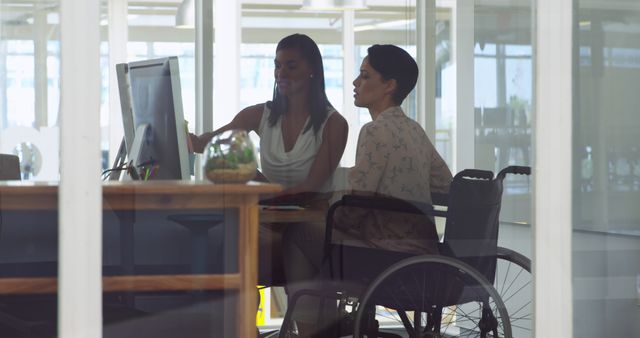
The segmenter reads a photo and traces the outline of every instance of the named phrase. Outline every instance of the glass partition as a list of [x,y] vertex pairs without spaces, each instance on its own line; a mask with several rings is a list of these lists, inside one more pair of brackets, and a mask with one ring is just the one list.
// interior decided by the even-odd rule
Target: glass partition
[[[355,152],[355,140],[362,125],[370,121],[371,117],[366,109],[355,108],[355,115],[347,112],[353,109],[352,100],[343,100],[347,93],[350,99],[353,87],[352,82],[359,72],[360,63],[366,54],[366,48],[373,44],[391,43],[405,48],[415,57],[415,43],[416,16],[414,3],[400,4],[384,1],[353,12],[353,37],[355,41],[355,48],[346,49],[343,45],[343,30],[351,30],[344,25],[349,16],[340,10],[317,10],[300,8],[294,5],[271,3],[267,5],[248,2],[244,3],[242,9],[241,87],[240,106],[244,107],[271,100],[274,87],[274,68],[275,48],[279,40],[290,34],[301,33],[309,35],[318,45],[323,58],[326,92],[332,105],[347,118],[353,144],[349,144],[341,163],[344,167],[353,163]],[[263,330],[279,327],[286,309],[286,296],[281,288],[267,288],[262,295],[263,302],[258,322],[263,324]],[[415,92],[407,100],[407,112],[412,118],[416,116],[416,97]],[[353,68],[345,69],[344,58],[352,58]],[[230,121],[235,112],[224,112]],[[352,75],[342,78],[345,70]],[[255,144],[259,144],[254,134]]]
[[[105,182],[126,190],[125,194],[112,187],[105,190],[124,200],[106,196],[103,214],[104,336],[174,336],[239,336],[234,321],[248,316],[238,316],[238,305],[245,295],[241,292],[244,244],[240,224],[257,220],[255,207],[238,204],[239,199],[227,190],[209,194],[201,200],[187,194],[207,182],[190,181],[170,192],[151,191],[154,184]],[[306,33],[318,43],[324,62],[326,91],[330,101],[339,112],[355,111],[346,115],[353,138],[371,118],[367,110],[354,108],[348,98],[368,46],[375,44],[396,44],[416,57],[419,49],[416,1],[370,1],[367,8],[351,12],[302,9],[297,2],[263,1],[242,1],[241,13],[240,108],[270,100],[273,94],[275,45],[282,37],[294,33]],[[59,15],[56,2],[0,0],[0,107],[0,153],[16,153],[20,158],[20,178],[25,181],[59,181],[60,50],[58,32]],[[496,171],[508,165],[532,165],[530,146],[532,111],[532,4],[528,1],[512,1],[507,4],[478,2],[472,9],[473,55],[467,55],[474,69],[474,81],[467,83],[473,93],[473,133],[464,137],[474,140],[474,167]],[[121,132],[122,126],[113,124],[111,105],[120,105],[106,98],[116,82],[108,77],[115,66],[108,56],[115,49],[125,49],[127,62],[177,55],[179,62],[182,104],[188,131],[195,132],[195,30],[174,27],[177,12],[191,1],[128,2],[126,24],[128,39],[122,45],[110,46],[107,39],[112,24],[107,10],[118,1],[102,1],[101,85],[102,169],[110,169],[109,152],[113,152],[112,136]],[[579,205],[573,210],[588,230],[598,229],[602,215],[595,215],[591,205],[605,201],[607,218],[615,219],[615,226],[606,226],[608,233],[633,230],[631,206],[616,199],[632,196],[636,189],[634,155],[638,151],[631,141],[630,115],[622,112],[616,126],[625,132],[610,134],[612,141],[605,142],[590,130],[576,136],[577,147],[585,152],[574,160],[581,166]],[[57,227],[54,221],[57,211],[34,212],[23,218],[14,210],[2,209],[0,234],[0,284],[4,277],[57,277]],[[455,140],[458,96],[456,68],[460,59],[453,58],[458,29],[466,23],[454,21],[456,2],[436,0],[434,56],[435,77],[436,99],[434,144],[450,167],[460,146]],[[530,189],[527,177],[515,177],[506,179],[499,243],[530,258]],[[9,309],[40,316],[26,319],[38,321],[46,332],[56,332],[55,288],[44,293],[6,297],[0,294],[0,312]],[[602,62],[610,68],[633,69],[635,55],[628,35],[616,35],[627,26],[605,21],[603,32],[616,32],[613,46],[602,49]],[[288,300],[282,291],[256,290],[262,300],[257,307],[257,323],[261,331],[279,327]],[[415,90],[402,107],[410,118],[418,118],[418,94]],[[581,67],[586,68],[601,54],[593,54],[593,46],[584,45],[579,55]],[[0,336],[20,329],[3,322],[0,314]],[[633,72],[611,73],[631,83]],[[622,111],[633,105],[627,101],[610,103]],[[580,126],[590,126],[596,114],[588,113]],[[229,119],[237,112],[215,112]],[[4,193],[0,195],[0,206],[8,202]],[[586,82],[598,90],[608,86]],[[632,87],[619,85],[620,91]],[[354,150],[344,156],[355,157]],[[345,44],[352,37],[353,45]]]
[[[25,335],[56,335],[57,310],[58,242],[58,212],[56,184],[59,180],[59,155],[60,59],[59,1],[9,1],[1,0],[0,6],[0,335],[4,337],[17,337]],[[48,201],[35,202],[38,197],[43,197]]]
[[638,41],[640,12],[633,2],[623,2],[616,6],[606,1],[590,1],[576,0],[574,31],[574,92],[572,173],[573,211],[573,239],[574,337],[623,336],[638,336],[640,332],[637,317],[640,301],[640,216],[637,207],[640,203],[640,144],[638,140],[639,116],[637,112],[639,101],[634,85],[640,80],[640,45]]
[[[531,21],[534,5],[531,1],[517,1],[507,4],[478,2],[468,10],[456,3],[437,2],[436,15],[436,147],[449,164],[455,163],[455,155],[469,146],[468,139],[473,139],[473,168],[497,172],[508,166],[533,166],[532,140],[533,56],[533,26]],[[500,217],[501,221],[499,240],[501,246],[515,250],[527,257],[531,258],[532,180],[526,175],[508,175],[505,181]],[[473,55],[456,55],[457,41],[473,42]],[[473,134],[457,136],[463,123],[473,119]],[[456,74],[465,64],[472,63],[474,81],[469,81],[465,74]],[[473,93],[472,102],[468,102],[461,93],[466,89]],[[464,109],[473,104],[472,113]],[[473,40],[469,41],[466,34],[473,34]]]
[[[533,64],[532,49],[532,33],[533,27],[531,22],[533,6],[531,2],[522,1],[510,6],[475,5],[475,25],[474,74],[475,88],[474,109],[475,131],[475,158],[476,168],[491,170],[497,172],[510,165],[529,166],[533,165],[531,148],[532,132]],[[501,219],[510,224],[531,224],[531,181],[528,177],[514,175],[506,179]],[[525,236],[527,243],[531,237]],[[528,248],[529,244],[521,243]]]
[[[533,50],[535,1],[516,1],[509,4],[491,4],[484,2],[476,2],[474,13],[474,98],[473,102],[475,167],[496,173],[509,166],[519,166],[534,167],[532,147],[533,128],[534,66],[535,61]],[[529,259],[533,259],[532,226],[532,204],[533,178],[525,175],[507,175],[504,181],[498,242],[499,246],[513,250]],[[516,266],[504,265],[498,260],[498,279],[504,279],[508,288],[518,284],[518,290],[505,299],[506,305],[510,312],[514,337],[533,337],[533,280],[530,269],[511,281],[509,269]]]
[[1,34],[2,52],[0,59],[1,74],[0,87],[2,91],[0,109],[0,153],[21,155],[22,159],[21,177],[26,180],[46,181],[59,179],[58,168],[58,113],[60,98],[60,47],[58,37],[58,12],[54,6],[46,6],[36,3],[21,6],[12,1],[2,1],[3,17]]
[[[138,127],[143,120],[150,124],[148,134],[136,132],[135,136],[143,141],[137,151],[132,146],[128,153],[137,153],[146,159],[141,163],[124,162],[120,172],[120,181],[106,180],[103,186],[103,328],[103,337],[143,336],[166,337],[209,337],[213,336],[230,337],[247,335],[237,314],[243,313],[239,300],[241,294],[247,293],[240,280],[242,265],[238,256],[247,241],[240,229],[251,229],[250,224],[240,216],[242,207],[227,194],[206,189],[210,182],[195,182],[190,176],[179,181],[161,179],[163,168],[159,157],[179,159],[176,154],[148,151],[152,148],[158,150],[165,146],[187,152],[186,141],[168,135],[195,130],[196,82],[194,21],[186,27],[176,27],[177,14],[189,5],[180,1],[160,2],[125,2],[127,19],[103,20],[105,31],[116,32],[126,28],[128,39],[122,45],[110,46],[105,37],[102,50],[103,64],[103,92],[107,93],[110,85],[119,90],[117,79],[109,79],[107,74],[117,66],[109,57],[109,49],[124,50],[125,62],[139,72],[128,77],[134,124]],[[103,101],[102,112],[103,129],[109,133],[102,136],[104,150],[117,151],[107,142],[109,134],[124,135],[124,126],[109,124],[114,120],[108,112],[121,114],[120,102]],[[165,59],[163,70],[152,71],[152,61],[146,64],[139,61]],[[166,106],[153,109],[158,102],[148,102],[152,99],[165,101]],[[108,1],[106,6],[122,6],[122,2]],[[109,109],[109,105],[115,105],[118,109]],[[109,27],[123,24],[127,27]]]

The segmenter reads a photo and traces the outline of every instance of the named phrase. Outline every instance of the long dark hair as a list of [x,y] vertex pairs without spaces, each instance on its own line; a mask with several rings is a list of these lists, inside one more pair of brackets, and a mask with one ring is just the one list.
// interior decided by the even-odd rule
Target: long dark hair
[[[308,108],[310,115],[309,123],[305,127],[303,132],[308,132],[312,127],[316,135],[328,115],[327,108],[332,107],[325,93],[325,86],[323,64],[322,58],[318,47],[314,41],[306,35],[302,34],[294,34],[281,39],[277,46],[276,52],[283,49],[297,49],[300,53],[301,57],[308,62],[312,69],[313,76],[310,80],[310,85],[308,99]],[[270,126],[274,126],[287,110],[287,101],[285,97],[279,94],[275,82],[274,84],[273,99],[269,106],[271,113],[268,119]]]

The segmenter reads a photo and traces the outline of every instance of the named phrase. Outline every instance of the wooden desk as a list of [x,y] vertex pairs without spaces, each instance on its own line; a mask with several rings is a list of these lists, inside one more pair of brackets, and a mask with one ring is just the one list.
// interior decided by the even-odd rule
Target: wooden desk
[[[272,184],[251,183],[246,185],[222,185],[206,182],[184,181],[161,181],[141,182],[106,182],[103,186],[103,208],[114,210],[131,210],[146,209],[151,210],[174,209],[209,209],[238,208],[239,237],[238,254],[238,273],[221,275],[167,275],[103,277],[103,292],[124,291],[160,291],[202,289],[237,289],[239,293],[239,303],[237,307],[237,325],[236,334],[240,337],[255,337],[256,290],[257,278],[257,259],[259,212],[257,204],[260,194],[272,194],[281,191],[281,186]],[[17,210],[25,211],[58,209],[58,183],[0,182],[0,211]],[[36,278],[0,278],[0,294],[18,294],[57,293],[57,278],[52,277]]]

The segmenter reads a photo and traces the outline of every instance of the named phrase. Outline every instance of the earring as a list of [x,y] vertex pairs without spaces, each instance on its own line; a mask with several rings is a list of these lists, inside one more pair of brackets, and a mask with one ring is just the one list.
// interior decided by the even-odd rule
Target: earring
[[312,78],[315,76],[312,74],[310,74],[309,77]]

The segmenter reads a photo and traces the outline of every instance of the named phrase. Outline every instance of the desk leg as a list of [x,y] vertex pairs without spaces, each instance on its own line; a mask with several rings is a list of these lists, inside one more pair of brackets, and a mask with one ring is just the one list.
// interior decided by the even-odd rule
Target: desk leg
[[209,245],[208,234],[210,229],[216,226],[221,225],[224,221],[224,215],[220,214],[178,214],[174,215],[170,215],[166,218],[188,229],[191,236],[191,248],[192,252],[191,256],[192,274],[207,274],[207,264]]
[[[117,211],[116,214],[120,222],[120,240],[121,248],[120,253],[121,257],[122,273],[123,276],[134,276],[135,269],[134,244],[134,233],[135,211],[131,210],[125,210],[121,211]],[[124,301],[127,306],[135,307],[135,301],[134,292],[130,291],[124,291]]]
[[259,215],[256,201],[244,205],[239,208],[239,235],[238,256],[239,272],[241,280],[241,285],[239,291],[239,302],[237,312],[237,337],[255,337],[256,333],[256,309],[257,296],[256,287],[257,283],[258,233],[258,219]]

